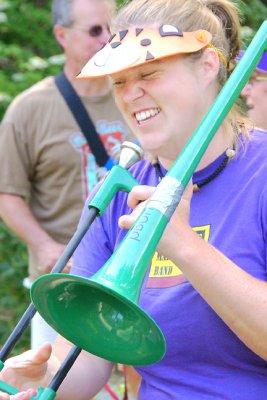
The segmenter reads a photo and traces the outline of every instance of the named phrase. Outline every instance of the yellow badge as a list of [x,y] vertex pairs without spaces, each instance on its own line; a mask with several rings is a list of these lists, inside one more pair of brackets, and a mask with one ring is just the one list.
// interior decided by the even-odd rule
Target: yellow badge
[[[175,286],[186,282],[186,279],[179,267],[176,265],[169,259],[161,255],[156,251],[152,259],[151,266],[147,283],[146,288],[163,288]],[[192,228],[194,231],[207,242],[208,242],[210,235],[210,225],[205,225]]]

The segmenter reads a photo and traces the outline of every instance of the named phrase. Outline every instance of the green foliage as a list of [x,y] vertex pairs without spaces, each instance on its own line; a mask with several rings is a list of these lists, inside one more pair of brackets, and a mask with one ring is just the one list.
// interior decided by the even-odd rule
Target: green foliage
[[[63,62],[60,49],[54,39],[51,26],[50,7],[51,2],[44,0],[0,0],[0,120],[6,108],[15,95],[47,75],[56,74],[60,69]],[[29,294],[22,286],[22,281],[27,273],[27,256],[25,248],[6,228],[2,222],[0,225],[0,343],[3,343],[26,307],[29,301]],[[245,44],[249,41],[267,14],[267,7],[259,0],[249,0],[243,1],[239,0],[244,16],[244,22],[243,35]],[[29,335],[25,334],[14,350],[18,352],[29,346]],[[118,0],[119,5],[125,0]]]
[[267,9],[266,2],[257,0],[249,0],[241,1],[243,0],[238,0],[239,7],[243,16],[242,23],[243,26],[242,31],[242,36],[244,44],[245,49],[252,39],[254,35],[256,30],[260,27],[261,23],[266,19],[267,13]]
[[[22,287],[22,282],[27,273],[27,256],[25,246],[14,236],[9,232],[3,223],[0,223],[0,277],[1,281],[0,288],[0,342],[2,345],[25,310],[29,301],[29,295],[28,291]],[[23,335],[14,350],[15,352],[29,348],[29,329]]]
[[50,8],[50,2],[42,1],[0,0],[0,119],[3,114],[7,106],[16,94],[27,88],[45,76],[52,74],[56,74],[59,70],[64,60],[62,57],[55,57],[55,55],[60,54],[61,50],[54,39],[51,25]]
[[[38,0],[27,1],[15,0],[0,0],[0,120],[9,103],[17,94],[45,76],[58,73],[64,60],[59,47],[53,37],[50,12],[50,2]],[[2,222],[0,224],[0,343],[4,343],[11,331],[29,303],[29,292],[22,285],[23,278],[27,275],[27,255],[25,247],[20,241],[9,232]],[[29,331],[27,329],[13,351],[18,352],[29,347]]]

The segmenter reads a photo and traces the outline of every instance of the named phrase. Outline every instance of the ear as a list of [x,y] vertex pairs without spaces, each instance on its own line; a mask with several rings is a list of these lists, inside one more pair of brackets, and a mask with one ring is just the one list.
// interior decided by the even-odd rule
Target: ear
[[54,27],[54,34],[57,41],[63,49],[65,49],[66,43],[66,32],[65,28],[58,24],[57,23]]
[[216,78],[218,75],[220,67],[220,62],[218,54],[215,49],[211,47],[212,48],[206,48],[203,53],[201,59],[201,70],[203,78],[207,80],[207,83],[211,83],[211,82],[216,80]]

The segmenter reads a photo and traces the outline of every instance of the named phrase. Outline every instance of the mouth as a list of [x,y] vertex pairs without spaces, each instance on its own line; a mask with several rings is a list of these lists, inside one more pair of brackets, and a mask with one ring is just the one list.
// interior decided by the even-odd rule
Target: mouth
[[134,116],[138,124],[142,123],[143,122],[151,119],[158,115],[160,112],[161,111],[159,107],[155,107],[155,108],[148,109],[143,111],[134,113]]

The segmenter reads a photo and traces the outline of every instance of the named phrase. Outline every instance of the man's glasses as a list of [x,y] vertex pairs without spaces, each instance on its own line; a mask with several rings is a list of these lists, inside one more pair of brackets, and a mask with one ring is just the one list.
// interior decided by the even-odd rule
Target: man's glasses
[[97,24],[95,25],[94,25],[89,28],[85,28],[74,25],[69,27],[71,29],[75,29],[86,33],[91,37],[95,38],[100,37],[103,33],[104,29],[106,29],[110,34],[110,29],[108,25],[107,26],[99,25],[101,24]]

